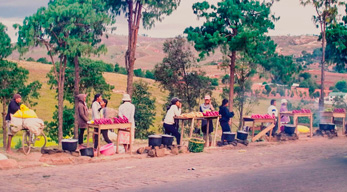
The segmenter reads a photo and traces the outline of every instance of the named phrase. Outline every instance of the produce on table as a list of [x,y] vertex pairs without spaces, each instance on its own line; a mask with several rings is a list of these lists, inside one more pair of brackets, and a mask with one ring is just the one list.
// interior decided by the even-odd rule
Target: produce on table
[[344,108],[337,108],[333,110],[335,111],[333,112],[338,113],[345,113],[346,112]]
[[124,116],[123,117],[119,117],[107,118],[96,119],[94,120],[94,124],[98,125],[103,124],[114,124],[129,123],[128,119]]
[[201,112],[193,112],[189,113],[184,113],[179,116],[179,117],[183,118],[181,117],[186,118],[192,118],[199,117],[203,117],[203,113]]
[[256,119],[274,119],[275,117],[275,115],[265,114],[264,115],[258,114],[253,114],[252,113],[251,118]]
[[331,108],[327,108],[323,111],[326,112],[333,112],[333,109]]
[[203,113],[203,116],[219,116],[219,112],[217,111],[207,111]]
[[292,113],[311,113],[311,110],[307,109],[303,109],[299,110],[292,110]]

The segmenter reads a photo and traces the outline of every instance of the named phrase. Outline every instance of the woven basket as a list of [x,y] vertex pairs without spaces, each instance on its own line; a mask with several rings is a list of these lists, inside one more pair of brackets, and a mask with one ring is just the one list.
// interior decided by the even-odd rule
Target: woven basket
[[203,152],[205,141],[203,139],[195,138],[191,138],[189,141],[188,148],[190,152],[196,153]]

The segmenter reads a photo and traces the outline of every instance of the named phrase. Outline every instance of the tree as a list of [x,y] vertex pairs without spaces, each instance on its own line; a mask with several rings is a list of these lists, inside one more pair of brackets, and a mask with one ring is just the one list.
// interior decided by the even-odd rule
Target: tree
[[7,28],[0,22],[0,100],[2,104],[3,112],[2,111],[3,133],[3,147],[6,148],[7,142],[7,131],[5,118],[7,114],[7,106],[9,102],[15,93],[20,93],[24,102],[28,102],[28,103],[33,105],[37,104],[30,99],[34,98],[38,98],[40,93],[36,92],[41,88],[41,84],[37,81],[27,84],[28,77],[29,71],[19,66],[15,63],[3,59],[12,54],[13,48],[11,44],[11,40],[7,33],[6,34]]
[[42,57],[40,58],[36,61],[42,63],[47,64],[53,64],[49,62],[45,57]]
[[194,46],[197,51],[201,51],[200,58],[203,58],[222,45],[228,45],[228,56],[230,60],[229,66],[230,70],[229,109],[233,110],[234,86],[234,81],[235,67],[238,51],[249,50],[254,42],[258,41],[259,37],[264,35],[270,29],[274,28],[273,21],[277,19],[270,13],[270,9],[274,1],[265,2],[267,1],[260,2],[253,0],[223,0],[217,4],[217,6],[210,4],[206,1],[193,4],[193,7],[194,14],[196,14],[198,18],[203,18],[206,20],[201,27],[192,28],[194,27],[186,28],[184,32],[188,35],[188,40],[195,42]]
[[324,110],[324,81],[325,77],[324,73],[325,69],[325,60],[326,38],[326,29],[328,24],[335,22],[338,11],[337,6],[339,4],[339,0],[300,0],[300,3],[304,6],[309,5],[313,5],[317,14],[313,16],[313,21],[316,25],[317,28],[320,28],[321,32],[320,37],[322,41],[322,49],[321,70],[321,92],[319,102],[319,108],[320,110]]
[[151,79],[155,79],[154,72],[150,70],[146,70],[145,77],[146,78]]
[[135,116],[136,128],[135,137],[138,138],[143,139],[147,138],[148,135],[152,134],[154,134],[148,130],[152,126],[155,119],[156,112],[155,111],[155,103],[156,99],[152,97],[151,93],[149,91],[149,84],[142,81],[139,81],[134,83],[134,92],[132,96],[132,102],[135,106]]
[[346,68],[347,60],[347,6],[346,4],[345,14],[342,19],[342,22],[336,24],[332,24],[328,26],[326,33],[327,46],[326,47],[326,58],[328,61],[336,63],[335,70],[338,72],[347,72],[347,66]]
[[141,68],[137,69],[134,70],[134,75],[137,77],[144,77],[145,75]]
[[[79,92],[78,88],[79,82],[79,63],[78,58],[83,55],[95,54],[107,51],[104,45],[96,46],[101,41],[100,37],[106,29],[105,27],[110,21],[103,3],[99,0],[56,0],[48,2],[48,7],[40,7],[37,12],[31,16],[24,19],[23,26],[15,25],[19,28],[18,37],[18,44],[22,53],[28,51],[28,47],[35,46],[45,46],[50,59],[53,64],[54,75],[57,81],[58,97],[58,129],[59,145],[63,135],[62,129],[63,121],[63,102],[65,78],[65,70],[69,61],[75,63],[75,88],[74,93],[76,96]],[[78,134],[77,123],[75,120],[75,138]],[[57,57],[59,61],[55,64],[54,58]],[[75,105],[77,105],[77,99],[75,99]]]
[[347,92],[347,82],[344,80],[340,81],[338,81],[335,85],[335,86],[339,91],[343,92]]
[[156,65],[154,73],[156,81],[160,82],[162,88],[169,90],[170,94],[168,95],[171,97],[175,96],[181,98],[184,105],[191,111],[197,104],[197,99],[202,97],[204,94],[212,92],[211,90],[209,78],[205,77],[203,72],[199,71],[194,71],[193,69],[196,65],[194,55],[189,46],[186,42],[185,38],[181,37],[177,37],[174,39],[165,41],[163,45],[164,54],[168,54],[164,58],[162,62]]
[[140,0],[104,0],[107,4],[114,16],[124,13],[128,19],[128,48],[125,55],[125,64],[127,71],[127,93],[132,95],[133,89],[133,85],[134,67],[136,58],[135,56],[138,36],[140,24],[142,19],[142,24],[144,28],[149,29],[154,26],[155,21],[162,21],[163,16],[171,14],[179,5],[181,0],[146,0],[148,1]]

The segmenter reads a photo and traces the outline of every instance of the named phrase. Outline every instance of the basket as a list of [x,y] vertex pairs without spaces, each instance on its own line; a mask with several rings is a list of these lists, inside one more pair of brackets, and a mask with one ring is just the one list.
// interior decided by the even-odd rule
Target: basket
[[204,148],[205,141],[203,139],[195,138],[191,138],[189,141],[188,148],[190,152],[196,153],[203,152]]

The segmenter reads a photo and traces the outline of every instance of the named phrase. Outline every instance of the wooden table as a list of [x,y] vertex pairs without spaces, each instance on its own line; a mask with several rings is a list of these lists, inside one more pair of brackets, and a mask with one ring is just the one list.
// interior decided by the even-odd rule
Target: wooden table
[[[191,138],[193,133],[194,125],[194,121],[197,120],[207,120],[207,131],[206,136],[207,138],[205,142],[205,147],[208,147],[209,141],[209,120],[217,119],[216,126],[216,131],[218,130],[219,122],[219,120],[220,116],[206,116],[202,117],[175,117],[176,120],[181,120],[183,122],[185,120],[190,120],[191,122],[189,138]],[[184,128],[184,124],[182,122],[181,133],[181,141],[183,141]],[[216,140],[216,135],[215,133],[215,138],[213,142],[212,141],[214,147]]]
[[342,135],[346,134],[345,133],[344,131],[345,127],[345,123],[346,113],[329,112],[320,112],[321,117],[330,117],[331,119],[331,123],[334,123],[335,118],[342,118]]
[[[295,132],[296,133],[298,134],[298,128],[297,130],[298,122],[298,118],[301,117],[308,117],[310,120],[310,136],[312,139],[313,133],[313,118],[312,113],[293,113],[290,111],[286,112],[283,112],[279,113],[278,120],[278,125],[280,128],[281,124],[281,116],[292,116],[293,118],[293,123],[295,127],[296,125]],[[281,129],[278,129],[278,133],[280,130]]]
[[[111,129],[126,130],[130,131],[130,138],[129,142],[130,148],[130,154],[132,154],[132,132],[131,123],[123,123],[121,124],[110,124],[102,125],[88,124],[87,133],[87,148],[89,145],[89,129],[99,129],[97,130],[99,131],[94,133],[98,135],[98,142],[97,151],[97,155],[100,156],[100,142],[101,130],[109,130]],[[119,134],[117,134],[117,140],[116,153],[119,153],[119,145],[118,140]]]
[[[266,133],[270,131],[269,140],[270,142],[272,135],[272,131],[275,126],[275,119],[265,119],[246,117],[248,116],[244,117],[243,118],[243,126],[244,126],[246,122],[252,122],[252,142],[256,141],[258,139],[263,136],[265,136]],[[260,132],[258,133],[256,137],[254,136],[255,124],[257,123],[271,123],[270,125]]]

